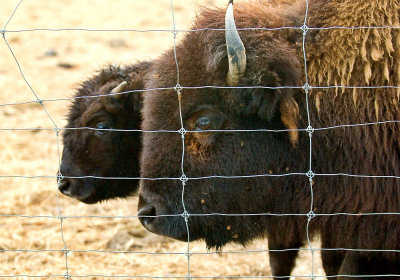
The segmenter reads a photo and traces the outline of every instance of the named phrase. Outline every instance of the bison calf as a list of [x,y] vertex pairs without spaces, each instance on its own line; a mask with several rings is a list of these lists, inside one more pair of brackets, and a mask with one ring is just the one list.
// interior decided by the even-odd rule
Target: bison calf
[[[64,177],[60,183],[59,189],[63,194],[77,199],[85,203],[95,203],[100,201],[117,197],[125,197],[136,192],[138,185],[138,180],[128,180],[121,177],[139,177],[139,153],[141,149],[141,136],[140,132],[111,131],[107,129],[139,129],[141,122],[140,110],[142,106],[142,94],[138,92],[110,95],[105,94],[143,89],[143,77],[150,64],[149,62],[142,62],[134,65],[119,67],[110,66],[103,69],[96,75],[82,83],[77,92],[76,97],[68,113],[68,122],[63,137],[64,146],[60,171]],[[92,177],[118,177],[118,179],[98,179]],[[98,95],[107,95],[98,97],[92,97]]]

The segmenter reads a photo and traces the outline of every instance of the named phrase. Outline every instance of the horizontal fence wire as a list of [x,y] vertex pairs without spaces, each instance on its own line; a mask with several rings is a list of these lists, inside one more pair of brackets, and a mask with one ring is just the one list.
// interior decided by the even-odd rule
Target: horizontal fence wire
[[[219,31],[224,32],[227,30],[224,28],[204,28],[182,29],[132,29],[128,28],[120,29],[107,29],[85,28],[33,28],[31,29],[18,29],[14,30],[10,29],[0,29],[0,33],[11,33],[32,32],[49,31],[53,32],[66,31],[76,31],[99,32],[137,32],[141,33],[152,32],[166,32],[171,33],[178,32],[176,33],[187,32],[212,31]],[[351,30],[376,29],[400,29],[400,27],[396,26],[330,26],[326,27],[307,27],[309,31],[318,30],[348,29]],[[264,27],[259,27],[237,28],[238,31],[273,31],[289,29],[296,29],[302,31],[302,27],[294,26],[285,26],[281,27],[270,28]]]
[[[296,129],[210,129],[206,131],[184,130],[188,133],[198,133],[221,132],[230,132],[228,133],[237,132],[275,132],[273,133],[294,131],[303,132],[308,132],[308,128],[300,128]],[[58,131],[75,130],[94,130],[98,131],[121,132],[131,132],[154,133],[177,133],[181,134],[179,130],[153,130],[131,129],[102,129],[91,127],[66,127],[62,128],[57,128]],[[346,128],[362,126],[380,125],[387,124],[400,124],[400,120],[390,120],[386,121],[382,121],[372,122],[353,124],[344,124],[326,127],[312,127],[315,131],[336,129],[341,128]],[[18,131],[43,130],[47,131],[51,130],[55,130],[55,128],[50,128],[37,127],[33,128],[0,128],[0,131],[11,131],[9,130]]]
[[[326,276],[316,275],[301,275],[279,276],[228,276],[230,275],[222,276],[190,276],[190,279],[248,279],[284,279],[289,277],[296,278],[332,278],[341,277],[358,278],[395,277],[400,277],[400,274],[393,274],[371,275],[349,275],[341,274],[339,275]],[[43,278],[53,277],[68,278],[86,278],[91,277],[114,278],[127,278],[150,279],[188,279],[188,276],[158,276],[150,275],[152,276],[136,275],[111,275],[97,274],[77,275],[71,274],[73,275],[51,275],[53,274],[45,275],[26,275],[23,274],[19,275],[0,275],[0,278],[15,278],[20,277]]]
[[[307,173],[288,173],[284,174],[266,174],[244,175],[231,175],[233,176],[225,175],[214,175],[199,177],[187,177],[187,180],[195,180],[218,179],[237,179],[250,178],[273,177],[303,176],[307,177]],[[83,176],[62,176],[62,178],[79,179],[91,179],[114,180],[138,180],[149,181],[172,180],[181,180],[183,177],[162,177],[158,178],[144,177],[110,177],[102,176],[87,175]],[[314,176],[337,176],[359,178],[375,178],[380,179],[384,178],[391,179],[400,179],[400,176],[390,175],[367,175],[357,174],[335,173],[330,174],[326,173],[322,174],[314,173]],[[0,175],[0,179],[20,178],[23,179],[56,179],[60,178],[59,175]]]
[[[233,254],[250,254],[257,253],[280,252],[305,251],[309,251],[309,248],[287,248],[285,249],[270,249],[248,250],[222,251],[213,251],[197,252],[195,251],[191,252],[191,255],[210,255]],[[79,250],[69,249],[67,253],[105,253],[138,255],[142,254],[149,255],[186,255],[186,252],[153,252],[143,251],[121,250]],[[340,251],[363,252],[381,252],[400,253],[400,250],[371,249],[342,248],[323,248],[313,247],[313,250],[318,251]],[[1,249],[0,252],[32,252],[36,253],[43,252],[59,252],[63,253],[66,251],[63,249],[42,249],[38,250],[30,249]]]
[[[230,279],[269,279],[273,276],[196,276],[191,274],[189,263],[189,255],[233,254],[298,251],[327,251],[380,252],[400,253],[400,250],[345,248],[320,248],[312,246],[308,238],[309,248],[291,248],[276,250],[269,249],[261,250],[248,250],[201,252],[191,252],[188,242],[187,252],[158,252],[103,250],[73,250],[68,248],[63,235],[63,222],[68,219],[86,219],[90,218],[113,219],[127,219],[138,218],[139,215],[121,216],[88,215],[76,216],[67,216],[61,215],[61,210],[58,204],[58,215],[6,215],[0,214],[0,218],[37,218],[56,219],[60,220],[61,237],[64,247],[63,249],[43,249],[39,250],[23,249],[8,249],[0,248],[0,252],[14,252],[18,253],[29,252],[35,253],[40,252],[54,252],[63,253],[65,257],[65,273],[49,275],[0,275],[0,278],[17,278],[22,277],[41,278],[56,277],[65,279],[94,277],[119,278],[168,279],[215,279],[223,278]],[[147,254],[152,255],[183,255],[188,261],[188,275],[184,276],[107,275],[100,274],[76,275],[69,273],[68,259],[69,253],[81,253]],[[8,34],[13,35],[26,32],[136,32],[140,33],[151,32],[164,32],[173,33],[174,39],[178,33],[189,32],[201,32],[208,31],[225,32],[225,29],[213,28],[191,29],[177,29],[174,23],[173,29],[130,29],[60,28],[6,29],[22,1],[20,0],[4,26],[0,31],[5,43],[13,57],[23,79],[36,99],[29,101],[0,104],[0,107],[13,106],[21,106],[31,104],[38,104],[53,124],[53,128],[23,128],[19,127],[13,128],[0,128],[0,131],[54,131],[59,144],[59,132],[67,130],[99,130],[91,127],[77,127],[59,128],[45,106],[45,102],[56,102],[98,98],[104,96],[148,92],[164,90],[176,90],[176,87],[154,88],[127,91],[115,94],[111,93],[102,95],[47,99],[41,99],[36,93],[26,78],[17,58],[6,38]],[[268,89],[272,90],[287,89],[305,90],[307,99],[309,90],[314,89],[400,89],[400,86],[345,86],[341,85],[319,86],[309,85],[307,79],[307,63],[305,63],[305,85],[299,86],[272,87],[260,86],[242,86],[232,87],[207,85],[190,87],[183,85],[179,85],[179,66],[177,61],[178,83],[180,90],[220,89]],[[334,26],[317,28],[306,26],[307,9],[303,26],[288,26],[273,28],[258,27],[244,28],[238,28],[238,30],[259,32],[260,31],[275,31],[289,29],[298,30],[303,33],[303,44],[307,33],[316,30],[346,29],[350,30],[389,29],[400,29],[396,26]],[[83,176],[67,176],[35,175],[31,176],[21,175],[0,175],[0,179],[9,178],[34,179],[38,178],[55,179],[69,178],[80,179],[90,178],[94,179],[115,180],[183,180],[181,178],[109,177],[87,175]],[[187,219],[191,217],[208,216],[274,216],[278,217],[293,216],[308,218],[310,223],[310,213],[239,213],[235,214],[229,213],[209,213],[205,214],[187,213],[168,215],[140,216],[144,217],[182,217]],[[252,175],[234,176],[214,175],[198,177],[184,177],[190,185],[190,180],[221,179],[234,179],[247,178],[301,176],[309,177],[310,173],[257,174]],[[399,124],[400,120],[389,120],[356,124],[340,124],[329,127],[312,127],[313,133],[326,130],[376,125]],[[335,173],[330,174],[324,173],[315,173],[311,168],[311,134],[310,137],[310,170],[314,179],[320,176],[338,176],[364,178],[386,178],[398,180],[400,176]],[[316,275],[313,268],[311,275],[290,276],[296,278],[347,277],[351,278],[400,277],[400,275],[393,274],[375,275],[330,275],[326,276]],[[240,132],[253,133],[262,132],[274,133],[296,131],[309,133],[310,122],[308,128],[275,130],[267,129],[219,130],[208,130],[214,132]],[[359,217],[381,215],[400,215],[396,212],[390,213],[312,213],[313,206],[311,201],[312,219],[325,216],[355,216]],[[123,132],[156,133],[181,133],[181,130],[165,130],[149,131],[138,129],[104,129],[104,131]],[[184,172],[183,154],[182,157],[182,176],[186,176]],[[200,133],[197,131],[184,130],[188,133]],[[58,149],[59,166],[61,162],[61,155]],[[303,45],[304,59],[306,60],[306,51]],[[275,276],[273,278],[285,278],[289,276]],[[173,6],[171,1],[171,10],[173,16]],[[313,194],[311,181],[311,198]],[[185,204],[182,198],[182,204],[185,209]],[[182,197],[185,189],[183,184]]]
[[[152,215],[121,215],[117,216],[115,215],[111,216],[101,215],[61,215],[57,216],[49,215],[29,215],[7,214],[1,214],[0,217],[7,218],[36,218],[59,219],[88,219],[93,218],[97,219],[101,218],[106,219],[129,219],[143,217],[149,218],[164,217],[182,217],[182,214],[174,214]],[[266,216],[277,217],[308,217],[309,213],[211,213],[201,214],[191,213],[187,216],[200,217],[215,216],[238,217]],[[334,213],[314,213],[315,217],[334,216],[353,216],[357,217],[370,216],[395,215],[400,215],[400,212],[386,212],[366,213],[368,212],[360,213],[356,213],[336,212]]]
[[[122,92],[118,93],[113,93],[101,94],[89,96],[80,96],[60,98],[46,99],[39,99],[22,102],[8,103],[0,104],[0,107],[9,106],[14,106],[36,104],[40,104],[44,102],[51,102],[70,101],[82,99],[94,99],[106,96],[112,96],[123,95],[133,93],[139,94],[145,92],[149,92],[165,90],[174,90],[174,87],[164,87],[162,88],[152,88],[132,90]],[[211,89],[268,89],[272,90],[289,89],[303,89],[303,86],[280,86],[276,87],[268,86],[228,86],[205,85],[203,86],[182,86],[182,90],[184,89],[188,90]],[[317,86],[313,86],[309,85],[309,89],[375,89],[400,89],[400,86],[389,85],[385,86],[347,86],[337,85]]]

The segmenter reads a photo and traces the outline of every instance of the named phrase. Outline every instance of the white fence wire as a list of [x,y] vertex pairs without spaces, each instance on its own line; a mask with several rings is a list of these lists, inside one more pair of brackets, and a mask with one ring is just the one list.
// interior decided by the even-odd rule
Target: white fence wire
[[[172,24],[171,28],[161,29],[105,29],[83,28],[39,28],[12,30],[7,28],[23,1],[20,0],[0,32],[10,54],[13,58],[22,78],[35,99],[29,101],[0,104],[0,107],[13,106],[21,106],[31,104],[39,104],[53,125],[52,127],[1,127],[0,131],[36,131],[45,130],[54,131],[57,145],[57,155],[59,167],[61,163],[60,132],[64,130],[90,130],[96,128],[86,127],[60,128],[46,108],[46,103],[50,102],[69,101],[76,99],[95,98],[111,94],[66,98],[42,99],[32,86],[26,77],[17,57],[7,39],[8,34],[17,34],[27,32],[68,32],[72,31],[89,32],[166,32],[172,35],[177,75],[176,86],[167,88],[150,88],[143,90],[126,91],[119,94],[150,92],[157,90],[175,90],[179,101],[180,123],[181,128],[177,131],[171,130],[148,131],[139,129],[105,129],[119,132],[164,133],[177,133],[181,135],[182,142],[181,177],[150,178],[138,177],[105,177],[88,175],[82,176],[73,176],[38,174],[29,176],[14,174],[0,175],[0,178],[12,178],[31,179],[44,178],[55,179],[59,182],[64,178],[91,178],[107,180],[180,180],[182,184],[182,199],[183,213],[174,215],[159,215],[156,217],[181,217],[185,220],[188,237],[186,252],[157,252],[113,250],[73,250],[69,248],[64,238],[64,220],[69,219],[91,218],[98,219],[131,219],[138,218],[138,215],[122,216],[88,215],[63,215],[60,207],[58,204],[58,215],[12,215],[0,213],[0,217],[9,218],[23,218],[30,219],[41,218],[59,220],[61,238],[64,247],[60,249],[6,249],[0,248],[0,252],[60,252],[64,255],[65,263],[65,271],[59,274],[35,275],[18,274],[14,275],[0,275],[0,278],[19,278],[23,277],[34,278],[84,278],[89,277],[112,278],[189,279],[214,279],[225,278],[229,279],[244,278],[272,278],[272,276],[229,276],[223,275],[201,276],[193,276],[191,270],[191,256],[196,255],[256,253],[294,251],[308,251],[312,258],[312,268],[309,275],[291,276],[295,278],[300,277],[314,278],[344,276],[358,278],[376,277],[376,275],[332,275],[326,276],[316,275],[314,264],[314,252],[323,250],[336,251],[371,252],[389,252],[400,253],[400,250],[386,250],[343,248],[318,248],[313,246],[309,233],[309,224],[315,217],[324,216],[336,216],[340,215],[349,216],[400,215],[400,212],[370,213],[315,213],[313,205],[313,181],[320,176],[339,176],[365,178],[387,178],[399,180],[399,176],[382,174],[378,175],[337,173],[327,174],[320,174],[313,171],[312,160],[312,140],[313,134],[326,130],[366,126],[376,126],[390,124],[399,124],[400,120],[393,120],[354,124],[350,123],[328,127],[314,127],[310,120],[309,94],[312,89],[346,88],[351,89],[370,89],[387,88],[400,89],[396,86],[358,86],[354,85],[346,86],[339,85],[323,86],[310,85],[308,80],[306,39],[309,31],[316,30],[347,29],[351,30],[362,29],[399,29],[400,27],[394,26],[335,26],[319,28],[307,26],[308,12],[308,0],[304,0],[307,8],[304,15],[304,21],[302,26],[287,26],[275,28],[254,27],[238,29],[251,31],[291,29],[301,30],[303,38],[304,78],[304,84],[284,87],[267,87],[263,86],[243,87],[228,87],[207,85],[196,87],[190,87],[180,84],[180,69],[176,54],[176,38],[179,33],[200,31],[205,30],[223,31],[225,29],[177,29],[175,22],[174,2],[170,0]],[[228,88],[251,88],[274,89],[290,88],[303,90],[307,107],[308,127],[295,130],[309,135],[309,171],[302,173],[262,174],[250,174],[239,176],[214,175],[199,177],[187,177],[185,173],[185,134],[195,132],[185,129],[182,117],[181,100],[181,92],[201,88],[223,89]],[[285,177],[287,176],[299,176],[309,181],[311,203],[309,213],[261,213],[249,214],[237,213],[233,214],[221,213],[193,214],[187,212],[184,197],[186,184],[193,180],[203,180],[215,178],[231,179],[265,177]],[[266,249],[262,250],[249,250],[205,252],[191,252],[190,233],[188,224],[189,218],[197,216],[274,216],[278,217],[293,216],[300,216],[307,220],[307,248],[290,248],[279,250]],[[181,255],[185,258],[187,265],[187,275],[171,276],[117,275],[103,275],[97,274],[71,275],[68,259],[70,253],[92,253],[90,252],[147,255]],[[277,133],[291,131],[291,129],[278,130],[262,129],[246,129],[244,130],[211,130],[221,132],[244,132],[248,133],[265,132]],[[400,275],[386,274],[379,277],[400,277]],[[284,276],[275,278],[286,278]]]

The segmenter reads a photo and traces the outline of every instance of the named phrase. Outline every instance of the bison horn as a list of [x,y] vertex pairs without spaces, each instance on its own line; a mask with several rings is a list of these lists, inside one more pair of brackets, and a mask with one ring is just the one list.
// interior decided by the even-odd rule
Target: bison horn
[[112,101],[119,101],[122,96],[122,94],[117,94],[122,92],[123,92],[127,85],[127,83],[128,82],[124,81],[122,82],[110,91],[110,94],[115,94],[117,95],[107,95],[107,98],[106,96],[105,100]]
[[241,77],[244,73],[246,69],[246,51],[237,31],[233,15],[233,1],[230,1],[227,10],[225,18],[225,23],[226,31],[225,31],[227,51],[229,64],[229,68],[227,76],[227,81],[228,85],[232,86],[236,86],[238,84]]
[[123,92],[127,84],[127,83],[128,82],[124,81],[122,82],[117,86],[113,89],[112,89],[110,93],[113,94],[119,93]]

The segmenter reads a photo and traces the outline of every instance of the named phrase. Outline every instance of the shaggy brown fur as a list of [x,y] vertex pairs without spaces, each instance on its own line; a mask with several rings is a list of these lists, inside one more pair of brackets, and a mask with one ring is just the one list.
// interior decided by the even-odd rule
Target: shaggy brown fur
[[[398,50],[400,46],[400,34],[397,29],[335,29],[322,32],[316,32],[312,39],[307,46],[310,56],[308,63],[310,76],[314,85],[320,85],[324,86],[334,84],[358,86],[400,86],[400,54]],[[311,13],[310,20],[310,25],[316,27],[339,26],[388,26],[399,27],[400,14],[398,1],[318,1],[311,7],[311,11],[318,10],[322,13]],[[372,99],[375,113],[375,121],[383,117],[387,102],[399,107],[400,89],[395,91],[379,90]],[[346,94],[352,94],[353,103],[357,107],[364,102],[363,91],[359,89],[352,89]],[[319,91],[315,98],[320,99]],[[322,48],[318,42],[324,43]],[[344,89],[337,92],[345,93]]]
[[[304,128],[308,126],[304,91],[290,89],[187,89],[182,91],[182,111],[185,129],[197,131],[185,134],[186,150],[183,167],[185,173],[189,178],[214,175],[280,174],[294,172],[306,173],[309,169],[309,137],[307,133],[292,133],[289,138],[286,133],[201,132],[210,129],[267,129]],[[400,253],[380,250],[400,250],[400,215],[361,215],[371,213],[400,213],[400,181],[396,178],[362,178],[347,176],[315,176],[313,186],[314,197],[313,210],[316,214],[351,213],[360,215],[318,216],[311,221],[309,230],[312,236],[320,234],[324,248],[375,249],[379,252],[323,251],[323,264],[328,275],[347,274],[400,274]],[[309,30],[306,39],[306,48],[309,82],[312,86],[325,85],[372,86],[399,85],[398,31],[394,29],[372,29],[357,30],[336,29],[330,30]],[[189,180],[186,186],[184,199],[186,210],[191,214],[224,213],[234,214],[245,213],[307,214],[310,210],[310,188],[307,176],[287,176],[229,179],[216,178]],[[398,122],[315,131],[312,138],[312,170],[318,174],[334,174],[377,175],[400,176],[400,134]],[[238,86],[302,86],[305,82],[302,45],[302,34],[300,30],[284,29],[271,31],[244,30],[239,32],[246,49],[248,67]],[[209,247],[220,247],[232,241],[244,244],[253,238],[267,236],[270,249],[299,248],[306,239],[307,216],[227,216],[223,215],[195,216],[189,218],[190,240],[204,239]],[[389,88],[377,89],[339,90],[310,90],[310,122],[315,128],[380,121],[400,120],[400,114],[397,90]],[[176,50],[180,73],[180,84],[184,86],[225,85],[228,68],[224,33],[219,31],[189,32]],[[342,26],[398,26],[399,1],[310,0],[308,27]],[[181,177],[181,135],[159,134],[144,134],[141,177]],[[291,8],[279,9],[257,2],[244,3],[234,8],[237,27],[263,27],[302,26],[305,10],[304,1],[298,1]],[[143,181],[140,186],[139,213],[150,215],[181,214],[183,210],[181,199],[182,185],[180,181]],[[177,93],[172,91],[153,91],[144,97],[143,130],[178,130],[180,126]],[[173,87],[177,81],[174,53],[169,51],[153,64],[147,77],[146,88]],[[143,224],[149,231],[187,241],[188,235],[184,220],[179,217],[140,218]],[[270,253],[272,271],[275,276],[288,276],[293,267],[297,251]],[[194,28],[224,28],[224,9],[205,9],[195,21]]]
[[[115,179],[67,178],[81,176],[116,177],[139,177],[139,153],[141,149],[141,134],[137,132],[120,132],[82,129],[84,130],[65,130],[63,141],[64,147],[60,171],[64,177],[59,187],[60,191],[65,194],[86,203],[92,203],[116,197],[125,197],[135,193],[138,187],[138,180]],[[140,110],[142,106],[142,94],[137,92],[111,96],[104,96],[97,98],[85,98],[75,99],[69,111],[67,128],[77,128],[81,127],[127,129],[139,129],[141,121]],[[123,91],[138,90],[143,89],[143,77],[150,63],[144,62],[124,67],[118,67],[110,66],[103,69],[95,76],[82,83],[77,92],[76,97],[100,95],[107,94],[120,83],[124,81],[129,82]]]

